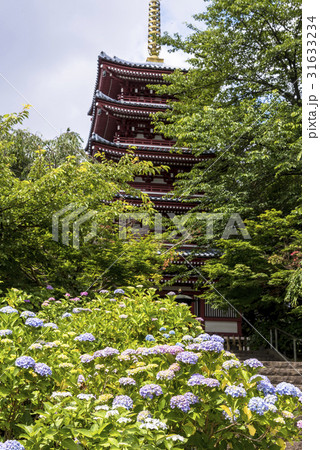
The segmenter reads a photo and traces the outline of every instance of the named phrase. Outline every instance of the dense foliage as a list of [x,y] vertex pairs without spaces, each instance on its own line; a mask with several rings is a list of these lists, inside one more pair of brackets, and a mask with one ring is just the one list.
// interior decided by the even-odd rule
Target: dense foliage
[[[200,28],[190,26],[191,34],[187,37],[165,35],[163,41],[173,51],[182,50],[188,54],[190,66],[189,72],[177,71],[166,77],[168,84],[154,89],[161,93],[173,95],[179,100],[171,102],[172,109],[157,115],[156,128],[167,136],[177,140],[177,147],[189,147],[195,155],[207,153],[207,161],[197,165],[188,173],[181,174],[176,184],[176,194],[186,198],[191,194],[202,193],[197,210],[222,214],[226,224],[231,214],[238,213],[249,229],[252,242],[243,241],[242,236],[233,234],[230,240],[221,239],[225,227],[220,220],[214,220],[212,236],[207,240],[204,225],[190,221],[189,228],[193,239],[203,246],[221,249],[223,257],[208,262],[205,276],[210,283],[218,281],[218,292],[212,289],[209,297],[217,307],[222,305],[224,297],[247,312],[250,305],[272,323],[274,316],[283,321],[292,310],[286,306],[293,300],[295,304],[301,304],[301,268],[296,273],[290,261],[292,252],[301,252],[301,242],[299,230],[301,190],[301,6],[299,0],[253,1],[247,0],[208,0],[207,11],[196,16]],[[297,321],[296,333],[301,328]]]
[[[0,118],[0,280],[3,288],[21,288],[36,293],[39,288],[51,283],[76,295],[80,285],[80,290],[87,290],[94,281],[98,280],[92,289],[141,281],[145,281],[150,277],[156,278],[161,262],[158,252],[160,243],[154,243],[149,237],[124,240],[120,238],[118,223],[119,214],[129,212],[134,209],[120,197],[115,202],[115,196],[120,192],[133,192],[128,183],[136,176],[146,173],[153,173],[157,170],[149,162],[140,162],[130,153],[117,164],[104,160],[99,163],[87,159],[81,150],[81,144],[75,134],[68,132],[49,143],[43,142],[39,137],[23,131],[14,129],[28,117],[27,109],[16,115],[7,115]],[[94,214],[81,225],[79,246],[74,246],[72,223],[79,217],[89,212]],[[65,233],[69,246],[62,242],[62,219],[77,209],[80,215],[70,219],[70,230]],[[53,218],[56,213],[70,206],[59,218],[58,241],[53,240]],[[153,211],[147,198],[134,190],[135,195],[142,197],[143,204],[140,210]],[[96,224],[96,234],[83,245],[85,236],[91,232],[93,220]]]
[[183,449],[263,449],[285,449],[285,441],[301,439],[301,391],[287,382],[273,386],[267,378],[258,374],[262,363],[251,358],[241,363],[232,353],[223,350],[223,337],[206,335],[186,305],[176,303],[171,295],[161,300],[155,293],[155,289],[144,290],[142,286],[117,289],[112,293],[103,290],[89,303],[85,292],[78,298],[73,298],[68,294],[56,301],[54,287],[48,286],[51,297],[36,314],[31,310],[30,296],[15,290],[10,291],[2,301],[0,312],[1,365],[3,370],[0,379],[0,426],[4,449],[69,449],[73,450],[104,448]]

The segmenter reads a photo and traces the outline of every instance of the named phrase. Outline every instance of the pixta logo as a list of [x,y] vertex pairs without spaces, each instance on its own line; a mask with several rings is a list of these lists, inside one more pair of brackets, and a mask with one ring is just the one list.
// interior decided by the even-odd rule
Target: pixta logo
[[[96,215],[96,211],[89,211],[83,214],[88,209],[84,206],[80,207],[74,203],[72,203],[53,214],[52,219],[52,237],[54,241],[59,242],[59,230],[61,227],[61,241],[63,245],[70,245],[70,238],[72,234],[72,246],[77,249],[80,247],[81,231],[81,226],[91,220]],[[97,223],[92,220],[90,232],[85,235],[82,239],[84,244],[86,243],[97,235]],[[63,217],[66,213],[70,213],[64,217]]]

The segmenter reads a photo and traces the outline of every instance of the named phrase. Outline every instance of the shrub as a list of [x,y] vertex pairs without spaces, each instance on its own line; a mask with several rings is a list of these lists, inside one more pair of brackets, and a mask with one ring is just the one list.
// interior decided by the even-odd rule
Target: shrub
[[154,289],[144,290],[141,286],[110,294],[106,292],[97,294],[93,300],[83,299],[75,303],[70,297],[46,302],[36,316],[25,312],[31,303],[10,304],[11,310],[4,301],[0,314],[1,363],[3,370],[0,380],[0,426],[4,443],[0,448],[51,449],[135,449],[212,449],[278,449],[285,448],[285,441],[301,439],[301,391],[287,382],[274,387],[267,378],[259,375],[260,365],[256,359],[240,363],[232,353],[223,350],[223,338],[205,334],[198,322],[191,314],[187,305],[175,303],[173,295],[162,299],[157,296]]

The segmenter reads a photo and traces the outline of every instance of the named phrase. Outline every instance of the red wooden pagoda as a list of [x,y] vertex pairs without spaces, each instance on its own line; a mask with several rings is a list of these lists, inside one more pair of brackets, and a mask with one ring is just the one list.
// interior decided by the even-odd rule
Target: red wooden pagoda
[[[93,158],[96,153],[103,153],[107,158],[117,161],[134,147],[134,152],[139,159],[151,161],[155,166],[165,165],[170,167],[170,171],[153,176],[137,177],[132,185],[150,196],[156,210],[165,215],[170,213],[182,214],[191,210],[195,203],[186,203],[167,196],[173,189],[173,184],[178,173],[189,171],[193,165],[208,157],[205,155],[196,157],[187,149],[180,149],[179,153],[171,152],[175,142],[156,133],[152,124],[152,115],[169,107],[165,96],[160,96],[147,86],[164,83],[163,75],[172,73],[175,69],[165,66],[159,56],[160,49],[155,38],[160,35],[160,0],[151,0],[149,4],[149,37],[148,41],[149,55],[146,63],[133,63],[109,56],[103,52],[98,56],[98,70],[92,105],[89,112],[92,121],[87,150]],[[201,299],[201,293],[194,288],[198,277],[175,281],[174,285],[169,286],[165,283],[171,279],[173,275],[163,275],[163,293],[170,291],[180,292],[184,296],[191,297],[190,301],[193,313],[202,318],[206,331],[222,334],[241,334],[241,321],[233,310],[223,311],[213,309]],[[193,254],[192,265],[199,268],[207,259],[216,256],[215,250],[204,252],[194,252],[194,245],[189,244],[180,248],[173,264],[183,264],[183,257]],[[125,199],[139,206],[140,200],[133,197]]]

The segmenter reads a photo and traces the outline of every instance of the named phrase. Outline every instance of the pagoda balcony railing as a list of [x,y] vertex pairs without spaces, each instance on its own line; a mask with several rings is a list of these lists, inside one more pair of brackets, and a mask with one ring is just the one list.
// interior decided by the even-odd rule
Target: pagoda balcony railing
[[167,140],[146,139],[118,137],[117,136],[114,140],[115,143],[124,143],[133,145],[150,146],[167,147],[171,147],[175,145],[175,141]]
[[121,100],[126,101],[141,103],[161,104],[165,104],[167,103],[167,99],[158,97],[138,96],[128,95],[118,94],[117,99],[121,101]]
[[154,192],[165,193],[169,192],[173,190],[173,187],[169,185],[160,184],[156,185],[157,184],[153,185],[148,184],[148,185],[142,183],[138,183],[132,182],[131,185],[135,188],[141,190],[145,192]]

